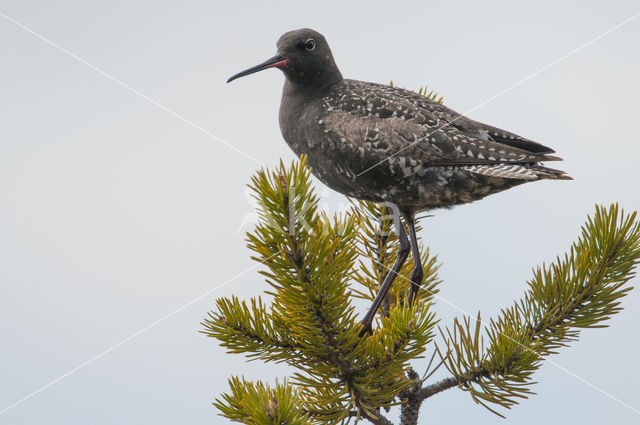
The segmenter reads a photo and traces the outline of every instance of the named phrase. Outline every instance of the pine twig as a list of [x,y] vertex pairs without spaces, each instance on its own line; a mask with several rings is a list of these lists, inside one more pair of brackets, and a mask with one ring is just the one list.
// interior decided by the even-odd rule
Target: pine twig
[[434,395],[451,388],[458,386],[463,383],[461,380],[455,377],[449,377],[421,389],[418,394],[418,398],[422,401]]

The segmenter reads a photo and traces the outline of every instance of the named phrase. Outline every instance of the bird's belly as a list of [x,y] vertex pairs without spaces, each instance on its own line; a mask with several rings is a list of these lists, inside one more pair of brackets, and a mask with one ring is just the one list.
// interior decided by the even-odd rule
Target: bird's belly
[[326,157],[319,157],[312,154],[308,156],[308,161],[313,175],[330,188],[345,195],[353,198],[375,202],[385,202],[384,189],[378,186],[358,177],[357,171],[348,166],[337,161],[328,160]]
[[392,202],[402,208],[416,212],[441,208],[447,208],[475,201],[525,182],[526,180],[507,179],[476,174],[468,171],[461,167],[426,167],[411,175],[406,176],[389,173],[382,164],[360,174],[340,161],[315,161],[311,155],[309,161],[314,175],[325,184],[331,188],[350,197],[376,202]]
[[488,176],[473,173],[461,167],[427,167],[422,171],[405,178],[400,185],[389,188],[387,199],[402,207],[415,211],[421,211],[442,208],[448,208],[458,205],[472,202],[483,198],[487,196],[507,189],[525,182],[525,180],[508,179]]

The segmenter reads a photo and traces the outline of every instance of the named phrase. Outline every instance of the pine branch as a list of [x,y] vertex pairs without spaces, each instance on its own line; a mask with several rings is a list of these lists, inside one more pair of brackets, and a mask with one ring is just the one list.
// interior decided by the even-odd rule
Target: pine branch
[[231,420],[253,425],[307,425],[311,423],[308,415],[302,408],[303,404],[298,391],[286,382],[278,384],[273,388],[261,382],[254,383],[246,381],[242,378],[233,377],[228,381],[231,388],[231,394],[223,394],[221,399],[217,399],[213,404],[221,411],[221,415]]
[[[467,317],[461,322],[456,319],[452,330],[442,331],[447,349],[456,353],[446,364],[453,377],[423,389],[422,394],[424,398],[457,385],[469,392],[475,401],[497,414],[487,403],[492,403],[508,408],[517,403],[517,398],[525,398],[530,394],[531,374],[540,367],[544,358],[577,338],[581,328],[606,326],[603,322],[621,310],[620,301],[632,288],[624,285],[635,275],[635,268],[640,258],[640,226],[636,219],[636,212],[626,215],[613,204],[608,210],[597,206],[594,219],[589,218],[580,238],[566,255],[547,267],[538,268],[529,284],[529,289],[523,299],[503,311],[501,317],[484,325],[479,314],[474,323]],[[488,346],[485,351],[483,339],[480,335],[481,327],[486,327]]]
[[412,385],[405,389],[400,395],[403,401],[401,408],[401,425],[416,425],[418,420],[419,412],[422,402],[419,398],[422,381],[419,379],[419,375],[411,368],[407,372],[408,378],[412,380]]
[[285,362],[297,369],[292,381],[304,401],[304,410],[314,421],[335,423],[346,419],[353,408],[361,417],[384,423],[378,416],[379,407],[392,405],[397,395],[412,383],[403,373],[409,361],[420,356],[434,336],[435,319],[423,297],[411,307],[395,301],[391,306],[378,331],[363,340],[359,335],[360,327],[350,300],[349,283],[354,274],[354,263],[358,252],[353,242],[357,235],[357,218],[353,216],[338,216],[331,218],[317,210],[317,199],[310,185],[310,176],[303,160],[289,169],[281,165],[275,172],[261,171],[251,180],[260,208],[258,212],[261,219],[254,232],[248,235],[249,246],[257,253],[256,259],[268,267],[263,273],[272,289],[268,293],[274,298],[269,308],[257,297],[248,304],[235,298],[218,300],[217,309],[203,322],[206,334],[218,338],[230,352],[243,353],[251,359]]
[[251,307],[233,295],[231,299],[221,298],[217,300],[217,313],[209,313],[209,318],[202,322],[204,328],[201,332],[210,337],[214,337],[220,340],[222,346],[228,348],[229,352],[236,353],[245,353],[250,359],[255,360],[273,361],[278,362],[287,361],[295,366],[295,360],[303,361],[304,354],[301,346],[291,339],[288,334],[275,327],[268,311],[260,298],[251,300]]
[[434,395],[446,390],[460,385],[465,382],[455,377],[448,377],[428,386],[421,388],[418,397],[422,401]]

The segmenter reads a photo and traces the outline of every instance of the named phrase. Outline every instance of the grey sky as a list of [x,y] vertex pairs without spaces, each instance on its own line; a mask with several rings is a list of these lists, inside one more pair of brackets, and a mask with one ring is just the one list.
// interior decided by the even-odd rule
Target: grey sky
[[[252,218],[244,186],[259,165],[0,16],[0,334],[1,410],[252,266],[243,238]],[[344,76],[416,89],[427,83],[455,110],[465,112],[640,11],[638,1],[438,2],[283,2],[279,4],[207,1],[0,1],[0,11],[267,165],[295,158],[278,133],[277,114],[283,77],[274,69],[225,85],[227,77],[274,55],[276,38],[288,30],[308,26],[325,34]],[[535,182],[423,220],[422,236],[443,263],[441,296],[467,312],[490,316],[522,294],[533,267],[565,252],[595,203],[618,201],[628,210],[640,208],[637,120],[640,91],[640,17],[472,112],[470,117],[516,132],[554,148],[566,161],[557,165],[575,178],[573,182]],[[283,366],[264,365],[226,354],[215,342],[197,333],[201,321],[217,296],[249,297],[266,289],[255,268],[1,415],[0,424],[106,424],[121,423],[198,424],[226,423],[209,402],[225,388],[230,373],[271,381],[287,372]],[[591,330],[551,360],[640,411],[637,359],[640,304],[636,289],[623,301],[625,310],[609,322],[609,329]],[[532,424],[570,419],[570,423],[639,423],[640,415],[553,365],[547,363],[537,375],[536,395],[508,412],[507,423]],[[495,423],[499,419],[473,403],[468,395],[453,389],[426,402],[421,423]],[[345,198],[318,186],[329,209],[339,208]],[[442,302],[436,308],[445,325],[461,312]]]

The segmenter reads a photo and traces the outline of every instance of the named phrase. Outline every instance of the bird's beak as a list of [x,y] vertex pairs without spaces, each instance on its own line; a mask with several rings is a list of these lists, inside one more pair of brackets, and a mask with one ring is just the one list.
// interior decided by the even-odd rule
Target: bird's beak
[[276,67],[279,68],[283,67],[289,62],[289,58],[287,58],[280,54],[277,55],[260,64],[255,66],[236,74],[228,79],[227,82],[228,83],[238,78],[261,71],[265,69]]

